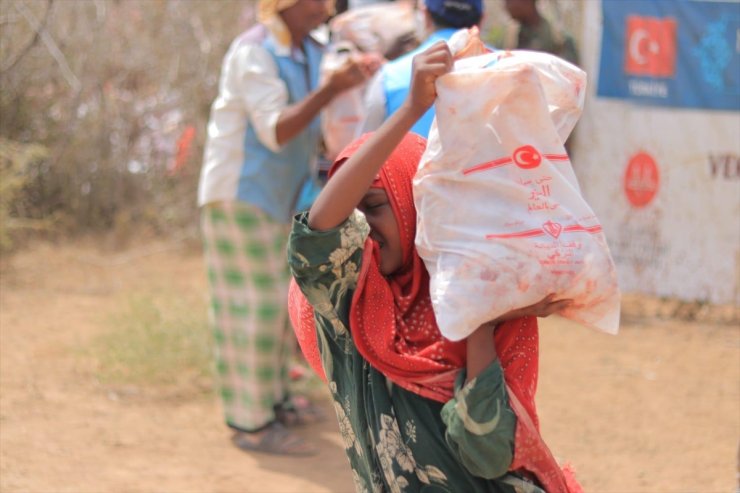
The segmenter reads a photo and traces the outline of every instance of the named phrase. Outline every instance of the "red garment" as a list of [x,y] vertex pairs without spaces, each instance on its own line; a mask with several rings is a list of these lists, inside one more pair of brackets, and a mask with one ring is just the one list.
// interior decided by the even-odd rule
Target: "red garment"
[[[399,386],[430,399],[445,403],[453,396],[455,378],[466,363],[466,341],[452,342],[442,337],[437,326],[429,293],[429,275],[414,245],[416,214],[412,193],[412,180],[426,145],[426,140],[416,134],[408,133],[381,169],[373,186],[385,189],[398,224],[403,254],[403,265],[392,277],[384,277],[380,271],[380,255],[378,243],[368,237],[365,241],[361,269],[351,305],[349,325],[355,345],[362,356],[374,367]],[[509,392],[511,406],[517,416],[514,457],[511,470],[533,474],[548,492],[577,493],[578,489],[569,489],[562,471],[541,439],[534,398],[538,371],[538,329],[536,317],[528,317],[502,323],[495,331],[494,340]],[[299,342],[312,367],[323,374],[318,351],[312,310],[293,280],[290,292],[290,313]],[[330,177],[367,138],[367,134],[342,151],[330,171]]]
[[[437,327],[429,293],[429,275],[414,246],[416,219],[411,183],[426,144],[425,139],[409,132],[404,138],[380,171],[374,185],[385,190],[397,221],[403,254],[403,265],[392,277],[386,277],[381,274],[379,244],[370,238],[366,239],[358,282],[353,298],[349,323],[356,347],[365,359],[397,385],[425,397],[444,403],[451,398],[455,379],[460,368],[464,366],[466,351],[465,342],[452,342],[442,337]],[[366,135],[341,152],[330,172],[330,177],[348,157],[352,155],[368,136]]]

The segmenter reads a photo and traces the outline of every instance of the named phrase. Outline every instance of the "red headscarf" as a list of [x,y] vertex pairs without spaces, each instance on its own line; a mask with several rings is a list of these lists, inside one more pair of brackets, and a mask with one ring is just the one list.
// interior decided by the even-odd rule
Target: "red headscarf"
[[[389,278],[380,273],[380,250],[377,242],[368,238],[365,243],[361,268],[350,311],[350,327],[356,347],[366,360],[396,384],[419,395],[445,403],[451,397],[456,375],[465,362],[466,348],[464,341],[455,343],[443,338],[437,327],[429,293],[429,275],[414,246],[416,219],[411,183],[426,144],[425,139],[409,132],[404,138],[380,171],[373,186],[384,189],[397,221],[401,243],[403,263],[401,268]],[[368,138],[367,134],[341,152],[329,176]]]
[[[426,140],[416,134],[408,133],[381,169],[372,186],[385,189],[397,221],[401,240],[403,265],[393,276],[386,277],[381,273],[379,245],[369,237],[365,241],[361,268],[350,310],[349,328],[358,351],[374,367],[400,387],[439,402],[447,402],[453,395],[455,378],[466,363],[466,341],[451,342],[442,336],[437,326],[429,293],[429,275],[414,245],[416,214],[412,192],[412,180],[426,145]],[[502,323],[495,331],[495,344],[509,391],[510,403],[518,419],[515,438],[514,460],[510,468],[534,475],[548,492],[577,492],[577,483],[568,484],[572,478],[566,479],[541,438],[534,399],[538,370],[538,326],[535,316]],[[311,366],[323,376],[317,345],[312,308],[293,281],[290,290],[290,314],[300,344]],[[341,152],[330,171],[330,177],[370,136],[364,135]]]

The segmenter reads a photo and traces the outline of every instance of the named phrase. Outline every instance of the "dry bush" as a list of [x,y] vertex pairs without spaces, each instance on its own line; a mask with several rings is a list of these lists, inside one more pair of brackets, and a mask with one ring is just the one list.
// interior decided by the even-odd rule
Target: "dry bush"
[[[6,232],[17,233],[18,229],[6,227],[13,224],[52,224],[54,230],[63,234],[116,229],[122,239],[144,229],[161,234],[189,228],[194,232],[197,224],[196,189],[209,106],[216,94],[221,61],[231,40],[254,21],[254,0],[0,0],[0,136],[11,145],[46,149],[46,155],[24,163],[23,180],[0,211]],[[542,0],[544,9],[571,27],[579,15],[576,0]],[[486,0],[488,29],[505,21],[500,1]]]
[[36,163],[48,159],[48,152],[43,146],[31,144],[24,145],[0,137],[0,251],[9,250],[13,245],[13,231],[22,230],[44,230],[50,227],[49,221],[41,220],[35,220],[24,214],[22,218],[12,217],[11,208],[17,210],[23,208],[23,192],[27,184],[33,180],[32,170]]
[[251,23],[254,2],[231,0],[0,0],[0,135],[10,145],[47,149],[46,156],[25,163],[24,178],[12,201],[0,210],[0,220],[53,220],[56,228],[66,232],[97,231],[113,228],[145,227],[152,231],[168,233],[183,227],[196,227],[196,188],[208,111],[216,92],[221,60],[232,38]]

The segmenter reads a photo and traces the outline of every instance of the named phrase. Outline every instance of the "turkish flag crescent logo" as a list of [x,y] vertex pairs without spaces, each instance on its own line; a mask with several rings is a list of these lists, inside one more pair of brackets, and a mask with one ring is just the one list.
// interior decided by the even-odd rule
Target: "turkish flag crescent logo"
[[626,18],[625,65],[625,73],[632,75],[650,76],[664,78],[673,77],[675,73],[676,51],[676,29],[677,23],[675,19],[670,17],[664,18],[646,17],[631,15]]

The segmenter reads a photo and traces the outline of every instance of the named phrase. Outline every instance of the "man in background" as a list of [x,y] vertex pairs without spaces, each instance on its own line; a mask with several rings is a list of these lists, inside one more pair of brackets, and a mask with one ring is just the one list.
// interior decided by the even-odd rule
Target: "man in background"
[[[359,132],[364,133],[377,129],[381,123],[399,108],[408,95],[411,78],[413,57],[439,41],[448,41],[455,32],[462,28],[469,28],[479,24],[483,14],[483,0],[419,0],[417,38],[424,40],[417,48],[384,65],[369,83],[365,98],[367,116]],[[426,138],[429,132],[434,116],[434,110],[432,107],[410,130]]]
[[371,75],[361,63],[350,60],[320,83],[319,70],[324,48],[314,32],[333,12],[333,0],[260,0],[258,4],[259,23],[238,37],[225,55],[221,72],[218,96],[212,105],[198,195],[211,302],[211,317],[222,405],[227,426],[232,430],[232,443],[242,450],[285,455],[311,455],[317,449],[287,427],[314,421],[319,417],[316,407],[290,395],[288,385],[288,365],[296,344],[288,322],[287,299],[289,275],[285,250],[293,214],[308,207],[314,182],[313,162],[318,154],[320,136],[319,112],[340,93],[359,84]]
[[[501,37],[492,36],[491,41],[501,48],[509,50],[518,49],[545,52],[559,57],[576,65],[580,63],[574,38],[561,28],[555,26],[542,15],[537,6],[537,0],[505,0],[505,9],[514,22],[506,25]],[[564,144],[568,155],[572,152],[575,136],[575,131]]]
[[542,15],[538,9],[536,0],[505,0],[505,9],[515,22],[506,26],[502,38],[492,40],[498,47],[509,50],[518,49],[546,52],[555,55],[578,66],[578,55],[574,38],[563,29],[555,26]]

